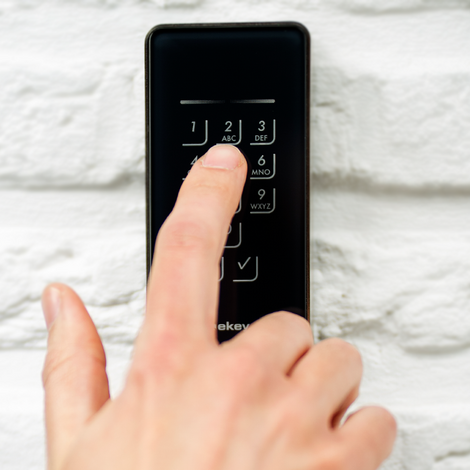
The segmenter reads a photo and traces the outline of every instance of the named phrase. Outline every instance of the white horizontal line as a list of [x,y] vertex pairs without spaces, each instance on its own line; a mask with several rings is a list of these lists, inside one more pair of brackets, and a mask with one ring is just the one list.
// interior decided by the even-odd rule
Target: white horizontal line
[[275,99],[251,99],[253,100],[247,99],[249,100],[232,100],[229,102],[236,104],[273,104],[275,103]]
[[181,99],[180,104],[184,105],[203,104],[222,104],[226,102],[223,100],[182,100]]

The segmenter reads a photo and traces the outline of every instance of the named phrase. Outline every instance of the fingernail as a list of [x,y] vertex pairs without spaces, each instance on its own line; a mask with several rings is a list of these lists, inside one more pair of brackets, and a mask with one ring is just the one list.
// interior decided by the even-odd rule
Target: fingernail
[[202,166],[208,168],[215,168],[220,169],[233,170],[241,165],[242,159],[241,153],[236,147],[229,145],[221,144],[223,145],[217,145],[211,148],[202,159]]
[[46,325],[49,331],[54,321],[57,317],[60,311],[61,307],[61,291],[55,287],[52,286],[47,288],[43,295],[42,300],[42,304]]

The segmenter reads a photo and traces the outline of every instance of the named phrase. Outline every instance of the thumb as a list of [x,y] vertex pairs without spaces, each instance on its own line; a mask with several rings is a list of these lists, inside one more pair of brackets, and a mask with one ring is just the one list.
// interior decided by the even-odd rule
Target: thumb
[[76,436],[84,425],[103,405],[109,398],[109,390],[105,367],[106,359],[102,344],[94,324],[78,295],[70,288],[61,284],[52,284],[45,289],[42,299],[44,314],[49,331],[47,354],[43,372],[43,381],[45,392],[46,424],[48,460],[48,469],[53,470],[60,468]]

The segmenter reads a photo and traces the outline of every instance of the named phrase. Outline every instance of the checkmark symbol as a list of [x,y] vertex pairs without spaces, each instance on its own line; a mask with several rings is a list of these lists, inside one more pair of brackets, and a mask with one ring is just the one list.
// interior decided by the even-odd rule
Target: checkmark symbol
[[242,270],[244,269],[251,258],[252,257],[248,257],[248,259],[244,262],[243,266],[239,261],[238,264],[239,268]]

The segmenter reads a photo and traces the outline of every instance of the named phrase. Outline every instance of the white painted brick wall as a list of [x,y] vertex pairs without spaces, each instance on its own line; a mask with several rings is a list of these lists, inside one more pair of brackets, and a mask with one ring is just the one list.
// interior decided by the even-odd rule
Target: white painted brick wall
[[190,22],[297,20],[305,23],[312,35],[312,287],[315,333],[319,339],[338,335],[356,344],[363,354],[366,369],[360,402],[386,404],[399,418],[399,435],[396,448],[383,470],[469,470],[470,459],[470,0],[18,0],[0,0],[0,468],[8,470],[43,469],[44,465],[41,372],[46,333],[39,307],[40,292],[47,282],[58,280],[74,285],[90,307],[108,351],[112,390],[120,390],[132,344],[142,318],[145,286],[143,41],[147,31],[157,23]]

